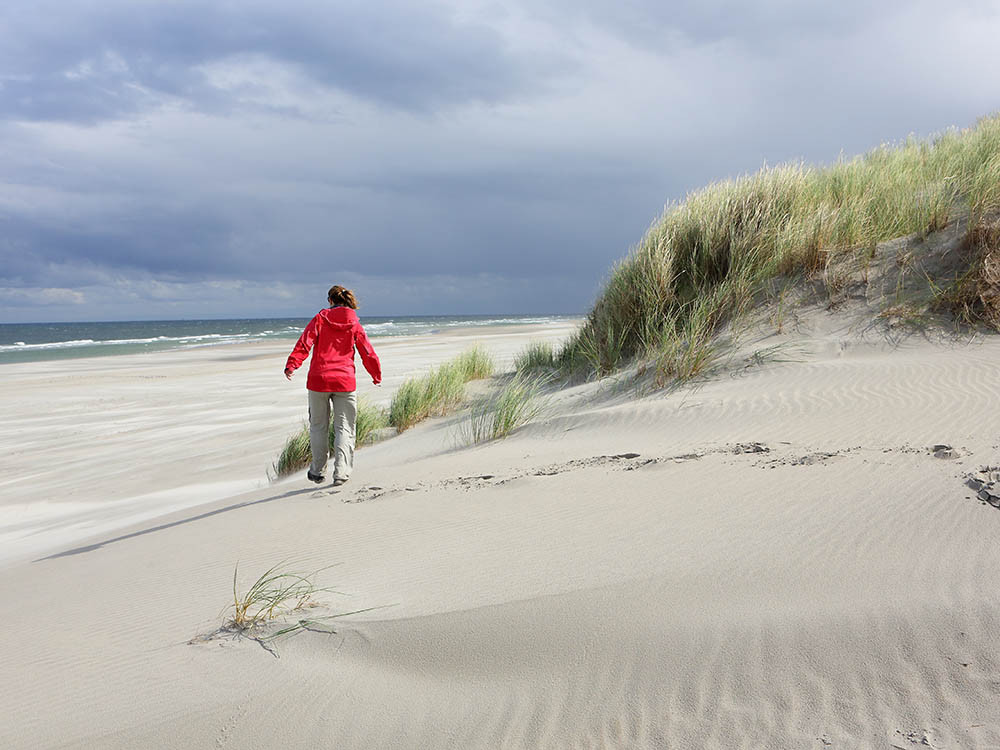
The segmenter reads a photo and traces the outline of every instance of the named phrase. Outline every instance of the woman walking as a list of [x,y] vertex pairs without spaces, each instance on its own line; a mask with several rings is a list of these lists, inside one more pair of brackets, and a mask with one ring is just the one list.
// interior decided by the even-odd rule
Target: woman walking
[[331,402],[333,406],[334,430],[334,486],[344,484],[352,474],[355,442],[356,403],[355,350],[360,353],[363,364],[376,386],[381,382],[380,362],[355,312],[359,304],[351,290],[335,284],[328,292],[329,308],[320,311],[306,327],[286,362],[284,373],[289,380],[312,350],[312,355],[307,381],[312,462],[307,474],[308,479],[317,483],[324,481],[328,457]]

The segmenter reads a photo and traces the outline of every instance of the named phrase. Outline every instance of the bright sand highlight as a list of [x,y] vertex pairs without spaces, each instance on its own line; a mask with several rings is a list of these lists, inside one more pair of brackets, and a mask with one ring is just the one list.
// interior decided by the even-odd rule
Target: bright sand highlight
[[[738,360],[699,386],[641,396],[629,381],[592,383],[557,392],[541,419],[503,441],[472,447],[461,444],[463,415],[437,419],[358,453],[353,480],[342,488],[307,484],[303,475],[269,485],[264,471],[305,415],[304,376],[286,384],[280,373],[290,343],[3,367],[0,502],[5,563],[0,579],[8,646],[0,665],[0,748],[479,748],[1000,747],[1000,511],[975,499],[964,475],[1000,462],[1000,339],[934,343],[913,337],[896,346],[862,339],[829,319],[806,336],[769,338],[793,361]],[[380,607],[333,623],[337,633],[301,632],[277,643],[278,659],[250,640],[191,640],[220,626],[238,560],[242,585],[284,558],[306,571],[329,566],[318,582],[346,593],[323,595],[330,612]],[[375,342],[389,376],[380,391],[362,382],[362,392],[385,402],[402,379],[440,363],[477,340],[506,362],[532,339],[566,337],[568,328],[521,327]]]

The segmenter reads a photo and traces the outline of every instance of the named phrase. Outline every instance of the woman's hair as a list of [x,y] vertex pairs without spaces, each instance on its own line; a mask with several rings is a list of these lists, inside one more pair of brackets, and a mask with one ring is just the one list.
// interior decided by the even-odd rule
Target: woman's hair
[[357,301],[352,291],[340,285],[335,285],[328,291],[328,299],[332,305],[342,305],[356,310],[359,307]]

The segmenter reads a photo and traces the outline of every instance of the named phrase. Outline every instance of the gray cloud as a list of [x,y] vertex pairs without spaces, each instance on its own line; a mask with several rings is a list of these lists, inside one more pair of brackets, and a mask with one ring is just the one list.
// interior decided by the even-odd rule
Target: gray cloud
[[495,101],[524,94],[548,65],[554,71],[561,65],[554,54],[547,60],[522,60],[509,53],[501,36],[486,25],[461,21],[447,7],[397,1],[373,3],[293,1],[281,4],[253,2],[207,4],[191,2],[76,2],[8,3],[0,13],[0,64],[5,73],[0,90],[0,107],[11,117],[27,119],[93,122],[130,115],[154,105],[162,96],[208,110],[231,106],[230,92],[212,83],[202,66],[251,54],[292,65],[313,81],[383,105],[422,111],[474,101]]
[[365,275],[501,274],[515,279],[564,272],[567,249],[574,269],[595,279],[607,266],[609,248],[620,248],[621,237],[633,234],[660,206],[654,181],[639,182],[636,175],[558,169],[550,173],[516,175],[512,173],[410,175],[361,188],[355,185],[339,191],[348,197],[341,206],[336,199],[311,202],[302,197],[308,188],[278,197],[247,199],[234,205],[231,197],[201,193],[182,206],[159,206],[146,200],[74,218],[0,216],[5,238],[0,245],[0,283],[52,284],[50,265],[85,257],[107,269],[144,272],[172,278],[228,278],[236,267],[243,278],[294,280],[314,269],[328,269]]
[[492,4],[487,0],[366,3],[77,3],[5,4],[0,15],[0,319],[66,318],[306,314],[316,306],[311,290],[342,279],[357,285],[369,312],[584,311],[603,278],[667,203],[708,182],[786,160],[826,161],[892,140],[974,122],[1000,101],[998,20],[989,3],[885,3],[869,9],[857,2],[812,7],[788,0],[713,4],[640,0]]
[[[38,284],[51,282],[51,267],[83,257],[99,267],[117,269],[122,272],[140,271],[174,277],[193,275],[204,277],[226,276],[233,266],[234,259],[230,244],[230,230],[215,216],[201,212],[158,213],[148,212],[140,216],[124,215],[104,218],[101,222],[72,226],[60,226],[17,218],[0,220],[5,236],[0,252],[3,269],[0,273],[0,283]],[[71,278],[61,281],[71,283]]]
[[[771,56],[777,47],[848,37],[860,31],[884,24],[905,13],[921,9],[933,12],[940,9],[940,4],[925,0],[884,0],[875,4],[864,0],[844,0],[834,3],[803,2],[799,0],[673,0],[667,3],[656,0],[621,0],[611,3],[600,0],[545,0],[530,7],[550,24],[569,18],[583,19],[626,40],[629,44],[640,44],[670,55],[683,45],[716,45],[723,42],[738,42],[755,56]],[[997,9],[987,0],[956,0],[950,4],[950,15],[962,12],[992,15]]]

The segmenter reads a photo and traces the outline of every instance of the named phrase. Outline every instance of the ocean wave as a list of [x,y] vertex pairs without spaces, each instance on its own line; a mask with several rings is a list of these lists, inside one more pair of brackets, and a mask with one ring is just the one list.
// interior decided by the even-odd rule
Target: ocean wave
[[386,332],[395,327],[395,323],[392,321],[381,323],[373,323],[364,325],[365,330],[370,334],[373,333],[379,333]]
[[427,320],[412,320],[366,323],[362,320],[366,332],[372,336],[398,336],[440,333],[444,330],[457,328],[478,327],[487,327],[505,325],[534,324],[554,323],[563,320],[565,316],[514,317],[506,316],[504,317],[473,319],[445,319],[435,318]]
[[242,340],[253,337],[260,338],[267,337],[266,333],[214,333],[179,336],[164,336],[99,340],[89,339],[76,339],[70,340],[29,344],[20,341],[7,345],[0,345],[0,352],[74,348],[83,347],[125,346],[130,345],[163,343],[167,344],[174,342],[183,344],[192,342],[207,341],[222,342],[227,341]]
[[28,344],[19,341],[11,345],[0,345],[0,352],[7,351],[26,351],[44,349],[61,348],[65,348],[77,346],[86,346],[95,344],[95,341],[90,339],[80,339],[69,341],[40,343],[36,344]]

